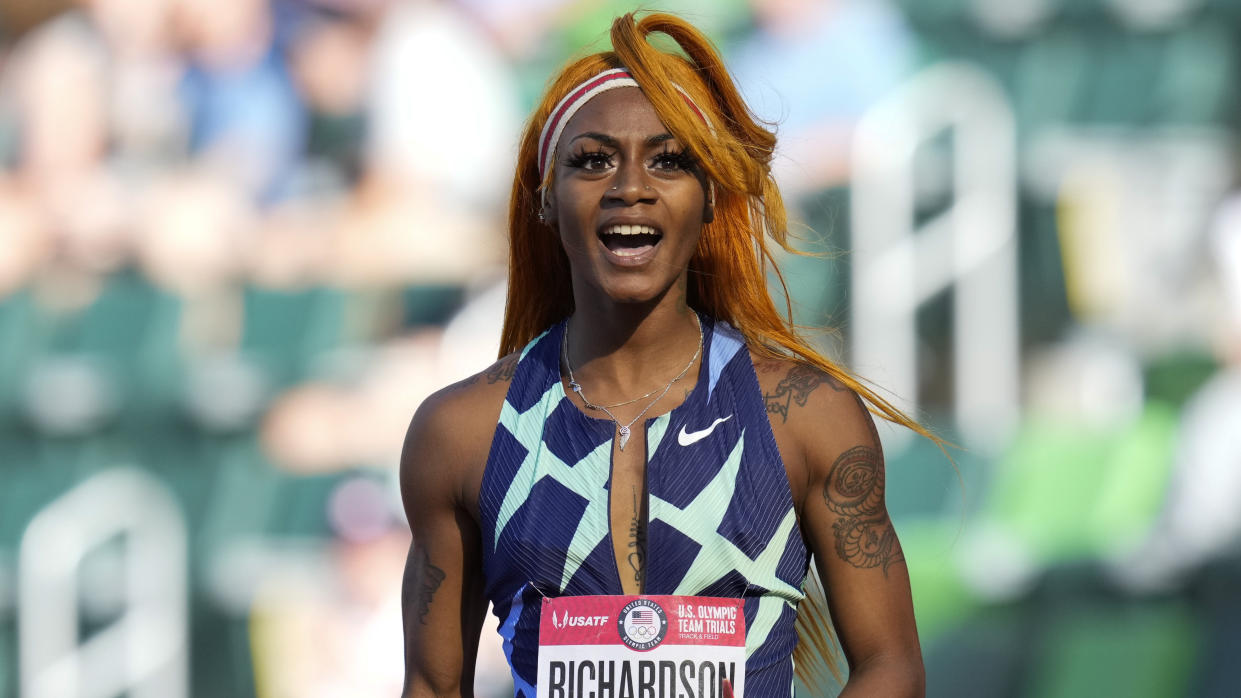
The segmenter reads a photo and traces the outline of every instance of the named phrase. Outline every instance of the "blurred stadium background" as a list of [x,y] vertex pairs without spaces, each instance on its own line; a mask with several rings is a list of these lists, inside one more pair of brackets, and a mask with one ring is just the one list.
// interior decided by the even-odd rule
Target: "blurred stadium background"
[[[503,218],[517,132],[550,72],[570,55],[601,45],[609,20],[629,4],[559,0],[0,0],[0,696],[394,696],[402,681],[399,580],[408,537],[395,488],[395,468],[406,420],[432,389],[482,368],[494,357],[503,300]],[[785,260],[796,320],[837,329],[814,338],[959,445],[955,469],[930,445],[888,431],[889,503],[907,551],[932,696],[1241,696],[1241,199],[1237,178],[1241,0],[686,0],[645,4],[683,13],[716,39],[748,99],[781,133],[778,174],[793,205],[803,255]],[[477,693],[497,697],[511,690],[491,619],[485,629]]]

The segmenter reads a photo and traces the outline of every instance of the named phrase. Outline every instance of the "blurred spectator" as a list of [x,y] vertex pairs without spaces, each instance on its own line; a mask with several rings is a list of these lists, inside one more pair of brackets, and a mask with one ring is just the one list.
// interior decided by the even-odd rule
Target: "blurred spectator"
[[403,650],[399,639],[401,618],[400,599],[403,561],[410,544],[408,529],[394,514],[382,487],[372,479],[362,477],[346,479],[332,491],[325,514],[337,535],[326,551],[324,575],[290,575],[291,570],[271,569],[256,593],[251,614],[251,633],[258,695],[301,698],[398,695],[403,681]]
[[1241,366],[1241,193],[1236,193],[1219,208],[1209,237],[1210,257],[1215,260],[1222,300],[1219,349],[1223,360],[1230,366]]
[[130,254],[128,235],[128,201],[124,190],[107,165],[110,122],[108,111],[108,55],[105,46],[84,16],[70,12],[39,27],[24,37],[13,53],[11,68],[17,128],[20,138],[17,144],[16,193],[30,198],[46,218],[56,239],[59,255],[67,265],[91,274],[104,274],[121,266]]
[[294,290],[310,288],[320,284],[330,276],[332,232],[340,216],[340,207],[334,203],[297,198],[272,206],[243,241],[245,273],[251,283],[264,288]]
[[279,467],[302,474],[338,471],[359,466],[373,466],[383,470],[396,468],[410,415],[425,398],[441,386],[445,356],[438,330],[425,330],[406,337],[395,338],[378,345],[342,353],[323,377],[305,382],[279,396],[271,405],[262,427],[263,446],[271,461]]
[[66,13],[28,33],[15,47],[6,73],[13,81],[19,136],[17,166],[26,178],[43,187],[54,187],[66,178],[74,179],[92,170],[105,154],[108,136],[107,103],[107,51],[94,29],[80,13]]
[[1218,209],[1208,238],[1209,254],[1214,261],[1222,298],[1216,348],[1223,368],[1191,397],[1183,409],[1175,467],[1163,513],[1145,548],[1126,565],[1132,577],[1141,584],[1166,585],[1182,581],[1181,576],[1222,557],[1241,558],[1241,432],[1236,427],[1241,424],[1241,198],[1235,194]]
[[741,40],[730,54],[729,65],[751,107],[761,117],[778,125],[780,154],[774,165],[782,190],[791,201],[799,195],[844,183],[848,175],[852,130],[858,118],[912,70],[913,61],[912,39],[897,12],[884,0],[751,0],[756,31]]
[[338,12],[308,12],[298,24],[289,49],[292,72],[309,118],[308,134],[303,155],[305,162],[302,180],[294,187],[312,193],[325,188],[343,189],[355,183],[361,174],[363,150],[367,130],[365,103],[371,35],[364,17]]
[[458,0],[457,4],[479,22],[480,26],[486,29],[489,39],[514,63],[534,60],[546,54],[554,21],[572,4],[572,0]]
[[0,257],[0,303],[4,302],[5,297],[20,290],[35,277],[52,252],[52,244],[45,227],[46,223],[35,205],[9,182],[0,180],[0,247],[5,251]]
[[[442,0],[395,0],[376,37],[370,86],[371,127],[368,153],[369,165],[379,173],[425,192],[426,202],[450,211],[469,207],[494,212],[505,202],[516,151],[516,139],[520,123],[512,75],[494,46],[455,6]],[[423,225],[426,234],[442,240],[444,231]],[[407,222],[418,225],[421,217],[413,211]]]
[[110,90],[109,111],[113,159],[124,175],[139,184],[159,175],[160,171],[185,155],[188,144],[187,116],[177,91],[183,68],[182,59],[174,50],[171,20],[174,0],[84,0],[94,24],[108,46],[110,57]]
[[[749,0],[754,22],[753,31],[743,35],[727,55],[730,68],[750,107],[777,130],[778,142],[772,169],[791,212],[792,243],[808,257],[776,252],[793,298],[794,321],[812,327],[840,327],[845,305],[840,267],[830,259],[849,245],[846,224],[837,202],[815,197],[827,190],[848,185],[853,131],[860,117],[913,69],[912,42],[900,18],[885,0]],[[843,352],[841,337],[824,334],[815,339],[819,349],[838,356]]]
[[75,0],[2,0],[0,4],[0,39],[9,40],[23,35],[32,28],[74,6]]
[[[0,387],[0,611],[12,610],[16,592],[2,580],[28,516],[84,472],[132,455],[180,491],[191,526],[195,575],[210,556],[257,550],[256,573],[225,612],[200,592],[194,597],[195,695],[394,695],[400,679],[399,580],[409,536],[377,474],[394,472],[408,418],[427,394],[494,361],[503,311],[504,214],[523,101],[567,48],[600,40],[613,13],[632,9],[615,0],[0,0]],[[1142,34],[1103,25],[1134,12],[996,3],[923,3],[902,1],[920,38],[942,53],[982,58],[997,77],[1013,70],[1069,101],[1106,102],[1106,114],[1133,114],[1127,131],[1057,128],[1060,137],[1034,139],[1020,157],[1055,209],[1022,212],[1022,294],[1066,280],[1079,328],[1056,326],[1031,339],[1027,315],[1023,425],[1003,458],[988,464],[980,510],[967,528],[950,519],[964,575],[982,597],[1017,599],[1055,565],[1131,554],[1119,569],[1129,582],[1173,588],[1219,558],[1241,559],[1241,210],[1241,196],[1221,206],[1206,238],[1200,213],[1220,195],[1235,123],[1217,123],[1215,133],[1162,128],[1159,108],[1119,100],[1125,89],[1144,94],[1150,75],[1191,76],[1172,83],[1230,105],[1215,58],[1237,47],[1236,32],[1214,3],[1122,3],[1194,7]],[[816,203],[832,206],[848,180],[852,129],[858,118],[913,69],[912,39],[890,0],[681,0],[654,4],[693,16],[721,43],[752,106],[781,132],[776,173],[790,202],[837,248],[848,216],[814,221]],[[1212,337],[1220,370],[1188,400],[1178,419],[1142,377],[1170,346],[1199,350]],[[831,287],[848,269],[845,256],[785,260],[799,319],[817,326],[848,305]],[[477,695],[513,695],[491,615],[483,630]],[[339,480],[326,505],[297,509],[331,536],[293,540],[284,502]],[[971,35],[976,18],[1022,18],[1040,20],[1000,39]],[[1094,59],[1125,68],[1061,85],[1058,70]],[[1043,91],[1019,92],[1014,105],[1025,129]],[[15,625],[0,612],[0,647],[17,648]],[[920,619],[934,604],[935,586],[917,586]],[[1164,507],[1142,549],[1131,548],[1161,501]],[[125,422],[136,403],[167,419]],[[1054,255],[1029,254],[1034,239],[1059,241]],[[919,314],[919,332],[949,322],[936,312]],[[15,684],[0,651],[0,694]],[[235,495],[255,491],[253,512]]]
[[[403,678],[403,650],[400,638],[400,585],[404,560],[410,544],[409,533],[391,493],[373,477],[361,476],[343,479],[330,494],[325,514],[336,537],[326,550],[324,574],[289,574],[296,570],[271,568],[255,594],[251,615],[251,631],[259,695],[296,697],[387,696],[399,694]],[[500,698],[513,693],[499,636],[493,631],[494,616],[488,613],[480,642],[474,691],[480,698]]]
[[193,361],[206,355],[235,351],[239,340],[241,318],[235,288],[243,262],[241,252],[254,224],[253,212],[242,189],[234,182],[202,169],[189,169],[179,172],[170,172],[147,192],[139,212],[140,217],[136,232],[139,263],[143,274],[157,286],[182,301],[179,325],[179,352]]
[[237,280],[242,262],[240,251],[254,224],[253,213],[235,182],[218,176],[209,171],[192,169],[170,174],[148,192],[138,228],[139,254],[144,273],[157,284],[188,299],[201,298],[228,287]]
[[372,171],[355,188],[342,212],[343,217],[334,231],[330,280],[350,288],[379,288],[406,285],[436,286],[445,284],[461,286],[500,269],[504,254],[497,218],[435,196],[435,188],[401,181]]
[[260,200],[268,201],[283,194],[306,138],[306,118],[282,55],[274,42],[273,16],[266,0],[174,0],[174,28],[188,60],[181,84],[181,95],[189,114],[191,151],[227,174]]

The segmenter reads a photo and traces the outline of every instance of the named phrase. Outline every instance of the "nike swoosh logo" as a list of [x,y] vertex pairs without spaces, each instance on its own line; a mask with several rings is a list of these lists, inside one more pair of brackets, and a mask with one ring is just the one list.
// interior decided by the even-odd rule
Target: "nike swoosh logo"
[[726,417],[718,418],[708,427],[699,431],[687,432],[685,424],[677,436],[679,445],[683,446],[689,446],[709,436],[718,425],[730,419],[733,415],[731,414]]

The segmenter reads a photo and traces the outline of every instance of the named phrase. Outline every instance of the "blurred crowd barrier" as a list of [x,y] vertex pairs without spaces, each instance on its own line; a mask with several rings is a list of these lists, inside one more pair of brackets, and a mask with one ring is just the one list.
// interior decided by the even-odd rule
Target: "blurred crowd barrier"
[[[518,131],[550,73],[568,57],[602,46],[610,18],[633,7],[607,0],[0,0],[0,696],[393,696],[403,673],[399,584],[409,536],[396,490],[396,466],[407,420],[428,393],[494,360],[504,299],[505,215]],[[1241,0],[671,0],[643,5],[680,12],[715,38],[752,108],[779,130],[776,172],[793,208],[800,254],[784,257],[794,318],[822,345],[954,443],[955,467],[930,444],[887,429],[888,499],[909,563],[932,696],[1233,696],[1241,647],[1241,197],[1238,167]],[[489,620],[479,658],[478,696],[512,695],[503,654]]]

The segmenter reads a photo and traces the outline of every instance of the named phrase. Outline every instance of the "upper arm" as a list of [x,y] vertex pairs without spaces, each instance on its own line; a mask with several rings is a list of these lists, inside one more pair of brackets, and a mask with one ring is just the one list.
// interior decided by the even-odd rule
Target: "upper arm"
[[915,654],[920,658],[907,569],[900,543],[885,504],[886,475],[882,449],[870,415],[850,390],[824,399],[830,404],[824,415],[831,422],[830,434],[813,437],[807,445],[808,486],[802,508],[803,528],[828,591],[830,608],[847,658],[853,667],[878,654]]
[[797,364],[777,379],[768,377],[765,392],[779,442],[786,457],[803,534],[825,586],[833,622],[853,675],[859,675],[859,669],[879,662],[896,682],[886,686],[909,685],[915,695],[921,690],[922,667],[907,570],[901,546],[889,516],[884,497],[886,478],[882,448],[871,416],[855,392],[819,370]]
[[413,536],[404,576],[402,598],[406,669],[405,696],[472,695],[474,666],[481,627],[486,609],[482,583],[480,536],[469,499],[470,479],[486,456],[475,418],[459,398],[442,392],[426,400],[414,416],[407,433],[400,465],[401,494]]

